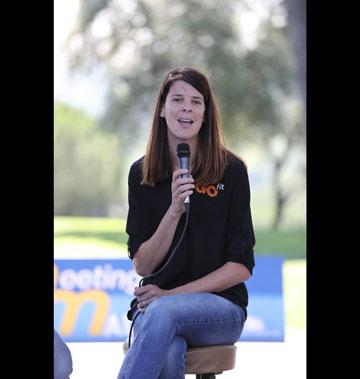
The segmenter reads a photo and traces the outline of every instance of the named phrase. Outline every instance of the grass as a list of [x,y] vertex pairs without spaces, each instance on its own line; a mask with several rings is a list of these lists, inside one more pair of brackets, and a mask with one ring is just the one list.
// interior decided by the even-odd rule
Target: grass
[[77,217],[55,217],[54,222],[54,241],[55,245],[68,244],[78,245],[79,244],[90,244],[104,248],[114,248],[119,249],[120,252],[127,251],[127,235],[125,231],[125,226],[126,220],[117,218],[99,218]]
[[290,260],[306,259],[306,232],[305,228],[296,228],[298,229],[280,230],[255,229],[256,242],[255,251],[257,255],[282,255],[285,259]]
[[[62,243],[67,242],[76,244],[81,243],[89,243],[103,247],[119,248],[122,250],[127,250],[127,235],[125,231],[126,220],[118,218],[96,218],[74,217],[55,217],[54,226],[54,235],[55,243]],[[257,228],[255,229],[256,241],[255,251],[257,255],[283,255],[287,260],[296,259],[306,259],[306,233],[305,228],[301,228],[275,231]]]
[[[267,255],[282,255],[285,259],[283,267],[283,276],[285,307],[285,320],[286,328],[298,328],[305,329],[306,323],[306,233],[304,228],[274,231],[259,228],[255,230],[256,240],[255,252],[256,256]],[[55,248],[63,247],[67,248],[71,247],[72,251],[76,251],[76,258],[88,258],[89,245],[98,256],[103,256],[106,250],[115,252],[118,257],[127,257],[127,235],[125,231],[126,220],[117,218],[93,218],[71,217],[55,217],[54,224],[54,240]]]

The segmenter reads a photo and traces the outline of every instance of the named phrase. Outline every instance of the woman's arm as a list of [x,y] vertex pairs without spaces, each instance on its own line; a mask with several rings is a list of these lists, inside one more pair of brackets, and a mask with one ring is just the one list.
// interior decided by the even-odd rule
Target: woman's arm
[[197,292],[220,292],[224,290],[247,280],[251,277],[249,270],[245,266],[240,263],[230,262],[226,262],[223,266],[207,275],[201,278],[194,281],[168,291],[168,294],[192,293]]
[[226,262],[223,266],[216,270],[201,278],[170,290],[164,290],[155,285],[151,284],[135,288],[134,294],[137,298],[138,304],[138,308],[143,312],[148,305],[157,298],[162,296],[169,295],[200,292],[220,292],[224,290],[249,279],[251,275],[248,269],[240,263],[230,262]]
[[159,225],[155,233],[151,237],[151,238],[141,244],[133,259],[135,269],[138,274],[143,277],[151,274],[164,258],[171,245],[176,228],[181,215],[176,214],[170,206]]
[[171,188],[172,192],[172,202],[154,234],[146,241],[142,243],[133,258],[134,266],[137,273],[141,276],[146,276],[152,274],[155,268],[162,262],[170,247],[180,218],[185,209],[184,206],[184,199],[193,193],[194,183],[193,185],[194,180],[191,176],[189,177],[181,178],[180,175],[187,173],[187,170],[179,169],[173,172],[172,184]]

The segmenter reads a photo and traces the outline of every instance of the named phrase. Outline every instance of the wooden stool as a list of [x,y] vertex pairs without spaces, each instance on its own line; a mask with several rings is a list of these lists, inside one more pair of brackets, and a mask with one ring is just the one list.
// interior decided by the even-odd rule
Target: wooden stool
[[[235,367],[236,353],[236,345],[214,345],[212,346],[194,347],[187,350],[185,358],[185,374],[195,374],[197,379],[215,379],[216,375],[220,374],[224,371],[230,370]],[[128,341],[126,340],[123,345],[124,355],[128,349]]]

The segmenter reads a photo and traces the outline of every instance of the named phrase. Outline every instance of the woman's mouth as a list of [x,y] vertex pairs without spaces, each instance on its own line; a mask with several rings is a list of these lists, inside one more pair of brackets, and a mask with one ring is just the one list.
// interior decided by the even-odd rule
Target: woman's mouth
[[188,126],[192,124],[193,124],[194,121],[188,118],[179,118],[177,121],[183,126]]

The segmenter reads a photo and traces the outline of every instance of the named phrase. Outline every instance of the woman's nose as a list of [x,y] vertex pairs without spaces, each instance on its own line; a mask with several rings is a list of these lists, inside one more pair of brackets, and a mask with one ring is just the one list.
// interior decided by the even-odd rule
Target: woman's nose
[[183,106],[183,111],[187,111],[191,112],[192,110],[191,104],[187,103],[186,102]]

